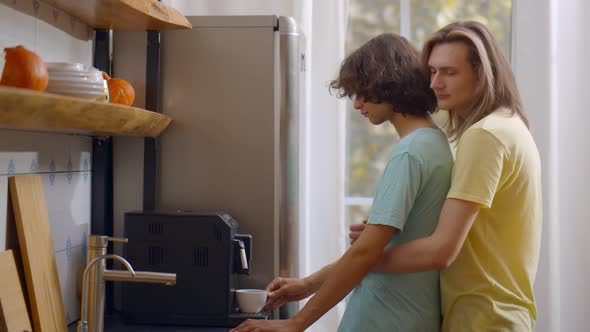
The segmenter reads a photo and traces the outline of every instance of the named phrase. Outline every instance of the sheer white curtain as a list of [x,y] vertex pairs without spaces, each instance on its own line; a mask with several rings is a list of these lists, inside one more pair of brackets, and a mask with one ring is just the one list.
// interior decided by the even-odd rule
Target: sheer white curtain
[[[169,0],[164,2],[174,7],[186,15],[263,15],[274,14],[294,17],[301,27],[306,39],[306,72],[305,105],[300,134],[302,155],[300,167],[302,187],[300,200],[302,207],[301,214],[302,218],[300,254],[300,277],[308,275],[340,257],[345,249],[345,238],[343,200],[344,180],[344,153],[345,135],[344,131],[345,111],[344,102],[329,94],[328,82],[335,78],[340,64],[344,57],[344,46],[348,13],[348,0],[227,0],[207,1]],[[336,330],[345,306],[341,303],[308,330],[320,332]]]
[[[307,155],[305,192],[306,206],[306,227],[302,245],[303,250],[301,271],[305,275],[312,273],[327,264],[339,258],[345,250],[344,210],[343,206],[344,192],[345,114],[346,108],[344,102],[328,94],[327,83],[336,76],[340,64],[344,57],[344,47],[348,14],[348,0],[328,0],[316,1],[308,0],[306,5],[304,15],[313,18],[307,27],[307,33],[309,44],[308,51],[310,67],[307,94],[311,98],[307,98],[306,145]],[[345,308],[342,302],[317,322],[310,330],[320,332],[336,330]]]
[[569,331],[588,331],[590,320],[587,309],[590,304],[590,285],[587,280],[590,275],[590,243],[586,237],[590,232],[588,201],[590,194],[590,178],[587,171],[590,167],[588,123],[587,79],[590,75],[590,36],[587,32],[590,4],[587,0],[514,0],[514,67],[525,109],[531,120],[531,128],[541,154],[543,171],[544,219],[541,259],[535,289],[539,312],[539,318],[536,328],[536,332]]

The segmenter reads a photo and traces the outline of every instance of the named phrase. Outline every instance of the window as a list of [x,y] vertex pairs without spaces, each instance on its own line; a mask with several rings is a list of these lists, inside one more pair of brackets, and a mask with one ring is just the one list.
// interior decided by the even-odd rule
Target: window
[[[500,43],[506,55],[510,56],[511,44],[512,0],[507,0],[350,0],[349,17],[346,48],[347,54],[359,47],[371,38],[383,32],[394,32],[405,36],[419,49],[431,33],[453,21],[467,19],[480,21],[488,26]],[[388,157],[398,138],[392,126],[388,124],[377,126],[371,124],[352,109],[352,102],[349,102],[346,123],[346,155],[345,198],[346,224],[357,223],[368,217],[375,188],[386,164]]]

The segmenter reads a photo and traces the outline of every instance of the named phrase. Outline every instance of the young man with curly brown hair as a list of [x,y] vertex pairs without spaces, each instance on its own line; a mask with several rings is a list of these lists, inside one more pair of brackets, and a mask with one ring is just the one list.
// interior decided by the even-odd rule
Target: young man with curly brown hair
[[342,64],[338,78],[331,83],[331,88],[338,91],[338,97],[354,98],[354,107],[374,125],[389,123],[393,125],[400,137],[399,143],[394,147],[376,191],[367,227],[361,236],[340,259],[306,278],[277,278],[269,284],[269,306],[275,308],[287,302],[300,300],[315,293],[299,313],[287,320],[269,321],[248,320],[233,331],[303,331],[341,300],[355,287],[338,331],[440,331],[440,296],[438,271],[401,274],[372,272],[372,268],[378,263],[384,249],[427,236],[434,231],[451,181],[452,156],[447,137],[430,119],[430,113],[436,109],[436,99],[429,85],[428,77],[421,71],[419,53],[405,38],[394,34],[383,34],[374,38],[348,56]]

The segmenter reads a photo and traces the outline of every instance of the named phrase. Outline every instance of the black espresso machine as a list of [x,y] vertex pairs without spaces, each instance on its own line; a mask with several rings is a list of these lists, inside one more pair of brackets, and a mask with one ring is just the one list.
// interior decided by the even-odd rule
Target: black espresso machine
[[177,275],[176,286],[142,283],[123,283],[122,315],[125,321],[132,323],[174,325],[215,326],[234,327],[246,319],[267,319],[270,313],[248,314],[240,313],[235,303],[234,291],[237,287],[237,274],[247,274],[251,255],[252,239],[250,235],[237,234],[238,222],[228,214],[223,212],[183,212],[145,211],[124,213],[124,236],[128,238],[124,255],[137,270],[174,273]]

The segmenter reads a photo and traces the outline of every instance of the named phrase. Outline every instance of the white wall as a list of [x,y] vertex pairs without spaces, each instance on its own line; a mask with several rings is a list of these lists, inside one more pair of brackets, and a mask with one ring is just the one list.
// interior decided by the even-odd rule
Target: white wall
[[560,331],[589,331],[590,317],[587,309],[590,304],[590,286],[588,282],[590,275],[590,242],[587,237],[590,231],[588,204],[590,195],[590,178],[587,172],[590,166],[588,127],[588,97],[587,85],[590,74],[590,54],[587,21],[590,17],[590,3],[586,0],[575,0],[564,1],[553,0],[554,26],[552,61],[555,100],[552,111],[552,119],[556,140],[552,157],[556,165],[556,187],[551,189],[557,201],[557,208],[555,224],[560,230],[559,248],[560,296]]
[[[90,219],[92,142],[90,137],[8,130],[0,129],[0,251],[18,247],[13,221],[6,219],[8,199],[7,178],[12,175],[37,173],[42,176],[50,226],[67,321],[71,323],[79,318],[79,306],[80,300],[76,294],[76,274],[86,263],[86,237],[89,232]],[[92,61],[92,42],[88,40],[80,40],[32,16],[23,13],[4,4],[0,4],[0,49],[22,45],[35,52],[46,62],[80,62],[89,66]],[[70,27],[69,18],[61,14],[57,17],[52,17],[53,13],[47,5],[41,4],[38,13],[44,15],[49,14],[54,21],[67,22],[66,26]],[[20,0],[14,3],[22,8],[30,7],[32,13],[33,2]],[[0,50],[0,71],[4,66],[4,56]],[[71,29],[80,28],[75,21]]]
[[590,3],[584,0],[516,0],[515,4],[514,35],[514,67],[526,111],[530,118],[533,132],[542,157],[544,205],[544,223],[541,258],[535,289],[538,304],[539,314],[536,331],[544,332],[563,331],[588,331],[590,319],[586,309],[590,303],[590,286],[586,283],[590,272],[590,259],[586,253],[590,252],[590,242],[585,238],[590,231],[588,220],[587,199],[590,195],[590,180],[585,170],[590,166],[586,122],[585,82],[590,73],[588,45],[590,38],[586,33],[585,20],[590,12]]
[[513,51],[512,62],[524,106],[524,110],[529,118],[532,131],[541,155],[543,174],[542,178],[544,195],[543,199],[544,211],[541,253],[535,289],[538,313],[537,331],[557,331],[558,317],[554,314],[559,302],[549,300],[559,298],[555,292],[556,277],[555,272],[557,260],[550,258],[559,234],[550,215],[555,209],[552,198],[550,185],[554,170],[551,163],[551,157],[553,147],[551,143],[551,87],[550,54],[551,47],[550,38],[550,16],[549,6],[550,0],[526,0],[522,1],[513,1]]

